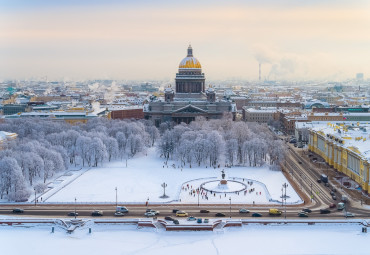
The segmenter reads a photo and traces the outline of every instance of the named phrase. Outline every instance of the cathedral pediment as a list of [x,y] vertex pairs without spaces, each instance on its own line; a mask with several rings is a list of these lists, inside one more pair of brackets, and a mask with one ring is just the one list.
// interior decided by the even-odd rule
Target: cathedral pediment
[[175,113],[207,113],[207,111],[195,106],[189,104],[189,105],[186,106],[176,110],[176,111],[173,112]]

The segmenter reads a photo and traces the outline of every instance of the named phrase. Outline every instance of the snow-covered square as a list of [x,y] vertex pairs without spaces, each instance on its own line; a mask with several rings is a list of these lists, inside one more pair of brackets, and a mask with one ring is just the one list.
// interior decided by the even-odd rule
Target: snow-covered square
[[[157,154],[153,147],[145,154],[138,155],[128,161],[128,167],[124,161],[117,161],[106,163],[100,167],[92,168],[88,171],[82,170],[74,172],[74,176],[68,176],[64,179],[59,177],[58,181],[53,183],[53,189],[42,195],[44,202],[74,202],[75,197],[80,202],[115,202],[115,190],[117,186],[118,202],[123,203],[144,203],[149,199],[149,203],[173,202],[180,203],[198,203],[198,194],[193,191],[205,183],[205,187],[212,187],[216,189],[217,183],[222,179],[221,172],[224,168],[229,190],[218,190],[218,193],[202,190],[199,195],[200,203],[229,203],[231,197],[232,203],[248,204],[257,203],[255,204],[281,203],[282,186],[287,180],[281,172],[271,170],[267,167],[233,167],[229,168],[191,167],[181,167],[170,161],[166,164]],[[289,184],[287,191],[287,203],[302,203],[301,199]],[[165,191],[168,198],[160,198],[163,194],[163,183],[168,184]],[[239,192],[241,186],[245,191]],[[70,179],[75,179],[71,183]]]

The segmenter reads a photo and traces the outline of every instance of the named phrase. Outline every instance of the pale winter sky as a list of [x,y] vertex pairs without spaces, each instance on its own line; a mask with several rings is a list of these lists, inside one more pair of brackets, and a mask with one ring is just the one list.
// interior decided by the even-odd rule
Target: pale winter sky
[[234,78],[258,80],[258,63],[262,62],[262,77],[271,80],[293,80],[320,79],[339,80],[354,77],[356,73],[363,72],[367,79],[370,75],[370,1],[362,0],[351,1],[337,0],[260,0],[220,1],[214,0],[192,1],[150,1],[86,0],[82,1],[62,0],[45,1],[37,0],[0,0],[0,79],[21,79],[48,76],[48,80],[57,79],[91,79],[95,78],[128,79],[173,79],[182,58],[186,56],[186,49],[190,42],[207,78],[212,80]]

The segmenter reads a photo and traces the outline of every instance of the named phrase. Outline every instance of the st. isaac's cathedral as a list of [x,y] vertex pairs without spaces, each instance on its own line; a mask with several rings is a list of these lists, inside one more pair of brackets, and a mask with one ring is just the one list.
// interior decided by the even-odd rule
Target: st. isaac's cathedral
[[190,45],[187,50],[187,56],[179,63],[179,70],[176,75],[175,82],[176,83],[175,92],[171,87],[165,88],[164,95],[164,99],[154,99],[144,106],[144,114],[145,118],[153,121],[157,127],[161,122],[173,121],[179,124],[182,122],[189,123],[194,120],[196,116],[202,116],[208,119],[217,119],[221,118],[225,112],[231,112],[235,120],[236,108],[234,103],[227,99],[217,99],[214,89],[210,86],[205,90],[205,76],[202,71],[200,62],[193,56],[193,51]]

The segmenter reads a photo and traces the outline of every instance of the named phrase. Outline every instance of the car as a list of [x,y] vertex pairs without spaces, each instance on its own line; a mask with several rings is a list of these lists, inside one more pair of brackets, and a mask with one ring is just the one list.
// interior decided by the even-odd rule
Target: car
[[122,206],[116,206],[116,212],[128,213],[130,211],[126,208],[128,207]]
[[71,216],[78,216],[78,213],[76,212],[70,212],[66,215]]
[[103,216],[103,211],[98,210],[94,210],[91,214],[93,216]]
[[16,208],[11,211],[14,213],[24,213],[24,210],[19,208]]
[[333,192],[337,192],[336,188],[333,187],[332,190]]
[[125,214],[119,211],[117,212],[116,213],[115,211],[114,216],[119,217],[121,217],[125,215]]
[[239,213],[249,213],[250,211],[244,208],[241,208],[239,211]]
[[302,212],[311,213],[312,211],[312,210],[308,208],[304,208],[303,207]]
[[329,205],[329,208],[335,208],[336,206],[336,204],[332,203]]
[[329,214],[330,212],[330,210],[328,209],[320,209],[320,214]]
[[198,218],[197,221],[197,223],[202,223],[202,218]]
[[317,182],[320,183],[322,182],[321,179],[317,179]]
[[347,218],[348,217],[355,217],[355,214],[354,214],[350,212],[347,212],[343,215]]
[[153,212],[151,211],[147,212],[146,213],[145,211],[144,216],[150,217],[153,217],[157,215]]
[[180,210],[176,209],[173,209],[172,212],[174,213],[176,213]]
[[175,219],[170,216],[166,216],[164,219],[168,221],[174,221]]
[[176,220],[173,220],[174,225],[175,224],[179,224],[179,221],[175,219]]
[[329,183],[327,183],[323,184],[327,187],[329,187]]
[[333,196],[335,195],[333,191],[330,191],[330,195]]
[[198,219],[192,216],[191,216],[187,218],[187,221],[195,221]]
[[299,148],[303,148],[305,146],[303,144],[299,144],[298,147]]
[[215,217],[225,217],[225,214],[223,213],[217,213],[216,212]]
[[300,161],[297,162],[300,164],[302,164],[302,162]]
[[161,213],[158,211],[150,209],[147,209],[146,211],[147,213],[151,212],[155,214],[155,215],[159,215]]
[[254,213],[250,216],[255,217],[262,217],[262,214],[255,212],[257,213]]
[[209,223],[209,219],[204,219],[204,223]]
[[336,196],[334,194],[332,197],[333,200],[337,200]]
[[177,211],[176,214],[177,217],[187,217],[188,215],[189,214],[183,211]]
[[209,210],[202,209],[201,211],[200,209],[200,213],[209,213]]
[[299,215],[297,216],[302,217],[308,217],[308,214],[304,212],[301,212],[297,214]]
[[297,147],[297,143],[294,143],[294,147]]

